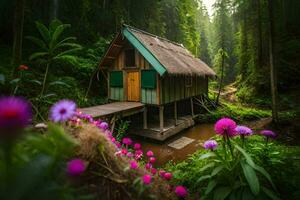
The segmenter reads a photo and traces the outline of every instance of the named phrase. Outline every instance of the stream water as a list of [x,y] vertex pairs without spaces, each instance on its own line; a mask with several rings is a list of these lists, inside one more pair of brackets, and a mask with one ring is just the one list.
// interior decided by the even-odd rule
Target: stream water
[[[214,124],[199,124],[185,130],[173,137],[163,142],[159,142],[151,141],[139,138],[135,138],[135,141],[142,144],[142,149],[145,153],[149,150],[153,151],[156,158],[156,163],[155,161],[154,167],[158,167],[162,166],[167,163],[171,160],[175,162],[175,163],[186,159],[189,155],[202,148],[203,142],[210,138],[214,135]],[[177,149],[167,146],[171,143],[176,140],[177,140],[182,137],[190,138],[195,140],[194,141],[181,149]]]

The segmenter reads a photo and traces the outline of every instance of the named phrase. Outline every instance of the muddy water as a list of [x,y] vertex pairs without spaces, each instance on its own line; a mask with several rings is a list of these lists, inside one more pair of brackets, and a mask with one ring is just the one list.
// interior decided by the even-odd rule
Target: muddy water
[[[163,142],[159,143],[139,138],[135,138],[135,142],[136,141],[142,144],[142,148],[145,152],[151,149],[154,153],[156,158],[155,167],[160,167],[172,160],[176,163],[185,159],[191,154],[198,150],[202,148],[203,142],[210,138],[214,135],[213,124],[198,124],[191,128],[185,130],[173,137]],[[190,138],[196,140],[181,149],[178,150],[167,145],[184,136]]]

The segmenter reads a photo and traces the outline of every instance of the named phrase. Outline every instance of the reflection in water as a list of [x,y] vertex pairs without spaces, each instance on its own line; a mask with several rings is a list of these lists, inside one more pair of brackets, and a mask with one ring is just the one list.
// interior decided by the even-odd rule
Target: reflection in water
[[[191,154],[198,150],[198,149],[202,147],[203,142],[210,138],[214,135],[214,131],[213,124],[200,124],[193,127],[183,131],[175,136],[167,140],[162,143],[157,143],[153,141],[149,141],[145,139],[137,138],[134,141],[142,143],[142,148],[145,152],[151,150],[154,152],[156,159],[155,167],[159,167],[167,163],[171,160],[175,162],[181,161],[187,158]],[[189,138],[196,139],[194,141],[183,148],[178,150],[168,146],[168,144],[184,136]]]

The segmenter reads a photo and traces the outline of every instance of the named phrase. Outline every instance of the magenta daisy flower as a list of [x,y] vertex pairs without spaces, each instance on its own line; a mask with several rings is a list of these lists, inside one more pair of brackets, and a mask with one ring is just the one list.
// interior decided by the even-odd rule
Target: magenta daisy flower
[[14,97],[10,96],[12,97],[1,97],[0,100],[0,128],[3,129],[22,128],[29,124],[31,121],[32,117],[32,113],[31,106],[28,101],[20,97]]
[[179,197],[183,198],[187,196],[188,194],[187,189],[183,186],[179,185],[181,186],[177,186],[175,189],[175,194]]
[[60,100],[51,107],[50,112],[50,119],[55,122],[65,122],[73,117],[76,113],[76,106],[75,102],[74,102],[70,100]]
[[130,161],[130,168],[133,169],[137,169],[138,168],[138,164],[135,160],[131,160],[133,161]]
[[148,150],[146,154],[149,158],[150,157],[154,156],[154,153],[150,150],[149,151]]
[[227,118],[223,118],[219,120],[218,120],[215,125],[214,128],[216,133],[220,135],[226,135],[230,137],[232,137],[236,135],[236,130],[235,132],[236,124],[232,119]]
[[127,137],[126,137],[122,139],[122,143],[129,146],[130,145],[133,143],[131,139]]
[[67,173],[72,176],[76,176],[80,175],[84,172],[86,167],[84,161],[80,159],[74,159],[70,161],[67,164]]
[[204,148],[210,150],[215,150],[217,148],[218,144],[215,140],[207,140],[203,145]]
[[273,131],[269,130],[263,130],[259,133],[267,137],[268,138],[273,138],[273,140],[276,136],[276,135]]
[[152,179],[151,175],[146,174],[146,176],[145,174],[142,178],[142,180],[145,185],[149,185],[150,184]]
[[135,143],[134,145],[134,149],[137,150],[141,148],[141,144],[139,143]]
[[164,176],[165,180],[171,180],[173,175],[171,174],[173,173],[167,172],[163,174],[165,175]]
[[235,129],[236,133],[239,135],[249,136],[253,134],[253,132],[249,127],[245,126],[237,126]]

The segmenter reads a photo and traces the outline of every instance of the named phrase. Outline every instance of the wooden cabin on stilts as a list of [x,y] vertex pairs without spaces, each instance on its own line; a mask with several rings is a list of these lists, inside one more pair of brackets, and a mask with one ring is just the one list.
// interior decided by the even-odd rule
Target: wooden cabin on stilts
[[201,60],[195,57],[182,45],[129,26],[124,25],[121,31],[116,35],[102,59],[99,66],[107,74],[108,80],[108,99],[116,105],[121,103],[128,105],[132,103],[138,105],[136,111],[142,113],[142,127],[139,127],[140,131],[135,130],[134,133],[147,137],[159,140],[164,140],[169,137],[194,124],[193,118],[198,114],[193,99],[194,98],[208,93],[208,79],[215,76],[215,72]]

